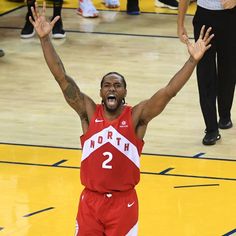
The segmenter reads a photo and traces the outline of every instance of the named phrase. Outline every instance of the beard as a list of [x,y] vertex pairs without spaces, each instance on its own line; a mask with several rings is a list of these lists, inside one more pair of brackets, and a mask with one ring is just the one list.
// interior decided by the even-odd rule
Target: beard
[[107,104],[107,102],[104,102],[102,99],[102,105],[103,103],[107,111],[111,113],[115,113],[118,109],[121,105],[122,107],[123,102],[123,98],[122,100],[118,100],[115,106],[112,106],[112,107]]

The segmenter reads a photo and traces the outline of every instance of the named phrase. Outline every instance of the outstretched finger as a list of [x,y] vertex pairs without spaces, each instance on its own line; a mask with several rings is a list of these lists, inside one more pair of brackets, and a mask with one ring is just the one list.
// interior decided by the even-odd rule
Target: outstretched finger
[[206,45],[208,45],[211,40],[214,36],[214,34],[212,34],[206,39],[205,44]]
[[205,25],[203,25],[200,32],[199,39],[203,39],[203,37],[205,29]]
[[38,19],[40,15],[39,13],[38,4],[36,0],[35,2],[35,14]]
[[32,15],[35,21],[36,21],[37,17],[35,9],[32,5],[31,8]]
[[43,7],[42,12],[42,16],[45,16],[46,12],[46,1],[43,1]]
[[206,41],[209,37],[210,32],[212,29],[212,27],[209,27],[206,32],[204,36],[203,41]]
[[34,27],[35,27],[35,23],[32,18],[33,17],[29,16],[29,20]]
[[208,44],[205,49],[206,52],[212,45],[210,44]]
[[60,19],[60,16],[56,16],[50,23],[51,26],[53,27],[56,22]]

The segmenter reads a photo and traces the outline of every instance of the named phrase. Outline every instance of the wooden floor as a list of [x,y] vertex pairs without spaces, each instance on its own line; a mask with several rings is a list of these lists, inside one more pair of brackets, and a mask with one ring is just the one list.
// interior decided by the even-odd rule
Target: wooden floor
[[[75,78],[82,90],[99,102],[99,81],[107,71],[118,71],[126,77],[128,84],[128,93],[127,102],[132,105],[151,96],[155,91],[165,85],[169,80],[181,67],[188,57],[185,46],[176,37],[176,14],[153,14],[144,13],[139,16],[128,16],[124,12],[110,11],[101,11],[99,19],[84,19],[75,14],[75,9],[63,9],[63,20],[67,35],[67,39],[54,41],[55,46],[63,61],[66,69],[71,76]],[[60,91],[53,79],[45,63],[37,37],[27,40],[20,39],[20,31],[24,23],[26,8],[24,7],[0,17],[0,33],[1,37],[0,48],[4,48],[7,55],[0,60],[1,73],[0,102],[1,109],[0,120],[0,128],[1,132],[0,141],[4,142],[71,147],[79,147],[79,137],[81,133],[79,119],[73,110],[66,104]],[[221,131],[222,139],[216,146],[206,147],[200,143],[204,134],[204,125],[199,106],[195,72],[190,81],[159,117],[152,121],[146,134],[144,152],[160,154],[192,156],[202,153],[202,155],[207,157],[235,159],[236,133],[236,127],[229,130]],[[187,25],[190,35],[192,35],[191,16],[187,16]],[[236,111],[235,105],[232,110],[232,117],[234,122]],[[51,8],[47,15],[51,17]]]
[[[140,208],[139,227],[139,236],[215,236],[232,236],[236,234],[235,222],[236,214],[235,207],[236,183],[236,161],[199,158],[186,158],[150,155],[141,155],[141,181],[137,187]],[[79,170],[81,151],[76,149],[54,148],[33,146],[11,145],[0,144],[0,186],[1,190],[0,201],[0,236],[74,236],[75,220],[79,196],[83,188],[79,182]]]
[[[38,38],[24,40],[20,39],[20,32],[24,24],[26,9],[22,3],[14,3],[2,0],[0,6],[0,48],[4,49],[6,55],[0,59],[0,186],[2,192],[0,200],[0,236],[58,236],[73,235],[74,221],[78,197],[82,187],[77,180],[79,172],[80,143],[79,139],[81,132],[79,117],[65,102],[61,92],[45,64]],[[140,236],[174,235],[179,236],[206,236],[231,235],[235,233],[235,197],[236,126],[229,130],[221,131],[222,139],[214,146],[207,147],[200,144],[204,134],[204,124],[199,105],[195,72],[191,79],[183,89],[171,102],[163,113],[151,122],[146,134],[144,152],[142,156],[142,177],[138,190],[140,201]],[[167,84],[171,78],[181,67],[188,58],[187,50],[176,36],[176,12],[155,8],[152,0],[141,0],[141,9],[143,13],[139,16],[128,16],[125,12],[125,1],[121,1],[121,8],[117,11],[109,11],[97,0],[93,2],[100,11],[100,17],[96,19],[85,19],[75,14],[77,1],[66,1],[62,16],[67,38],[63,40],[52,40],[63,61],[68,74],[74,78],[82,90],[99,103],[99,86],[102,76],[109,71],[118,71],[124,75],[128,84],[128,95],[126,100],[131,106],[149,97],[158,89]],[[186,19],[188,33],[192,37],[191,19],[196,5],[192,5]],[[236,109],[233,105],[232,120],[236,125]],[[49,18],[52,13],[51,7],[47,14]],[[45,215],[46,223],[42,220]]]

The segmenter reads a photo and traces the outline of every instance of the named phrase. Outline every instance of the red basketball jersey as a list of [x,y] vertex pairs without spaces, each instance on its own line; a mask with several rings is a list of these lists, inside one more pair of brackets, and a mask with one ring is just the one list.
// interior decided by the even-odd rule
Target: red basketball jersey
[[82,151],[81,170],[81,181],[84,186],[90,190],[105,193],[117,191],[125,191],[134,188],[140,180],[140,155],[144,144],[143,140],[138,139],[135,134],[131,116],[132,108],[129,106],[125,106],[120,116],[116,119],[112,121],[106,120],[103,110],[103,105],[97,105],[95,113],[90,122],[89,128],[85,135],[81,136]]

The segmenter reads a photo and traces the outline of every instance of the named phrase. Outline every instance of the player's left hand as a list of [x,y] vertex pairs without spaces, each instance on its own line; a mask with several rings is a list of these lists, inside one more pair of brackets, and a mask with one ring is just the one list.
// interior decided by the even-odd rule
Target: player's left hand
[[214,34],[211,34],[210,36],[211,27],[208,28],[206,32],[205,31],[205,26],[206,25],[202,26],[198,40],[194,43],[191,43],[188,38],[188,37],[184,35],[184,40],[187,46],[190,56],[197,62],[201,59],[204,54],[211,46],[211,44],[209,44],[211,40],[214,36]]

